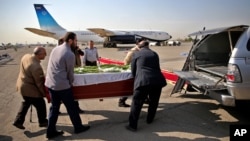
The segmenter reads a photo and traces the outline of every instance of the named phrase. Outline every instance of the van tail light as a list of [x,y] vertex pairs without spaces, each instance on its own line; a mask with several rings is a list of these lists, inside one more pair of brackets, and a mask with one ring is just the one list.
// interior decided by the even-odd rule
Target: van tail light
[[239,83],[243,82],[242,81],[241,75],[239,69],[237,65],[233,64],[229,64],[228,67],[228,71],[226,77],[228,82]]

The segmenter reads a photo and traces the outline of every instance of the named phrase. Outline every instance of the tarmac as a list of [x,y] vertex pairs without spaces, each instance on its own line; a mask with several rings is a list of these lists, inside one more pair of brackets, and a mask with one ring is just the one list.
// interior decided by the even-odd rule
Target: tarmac
[[[106,98],[102,99],[84,99],[79,101],[80,106],[86,113],[80,114],[83,124],[88,124],[92,127],[88,131],[78,134],[74,134],[74,129],[64,106],[59,110],[63,113],[58,117],[57,130],[64,130],[64,135],[56,138],[54,140],[94,141],[167,141],[165,140],[174,141],[200,141],[198,140],[207,141],[229,141],[229,128],[231,124],[250,124],[248,112],[240,112],[235,108],[224,107],[214,100],[199,93],[189,93],[185,94],[181,93],[170,95],[173,88],[172,83],[163,88],[156,116],[154,121],[151,125],[146,123],[147,109],[147,105],[144,106],[140,115],[137,132],[132,132],[125,129],[125,127],[128,123],[128,119],[130,108],[118,107],[118,101],[119,97]],[[28,111],[24,125],[26,130],[21,130],[13,126],[13,122],[22,102],[22,98],[20,94],[16,92],[15,84],[19,71],[20,58],[27,53],[32,53],[33,48],[24,47],[18,48],[16,52],[14,49],[0,50],[0,54],[7,53],[14,59],[0,65],[0,121],[0,141],[9,141],[46,140],[46,128],[39,128],[35,107],[32,114]],[[150,47],[159,54],[161,68],[169,71],[180,70],[185,62],[186,56],[185,56],[191,47],[191,43],[184,43],[180,46],[166,46]],[[129,47],[123,47],[114,48],[106,48],[98,47],[99,55],[103,57],[122,61]],[[46,46],[47,56],[42,63],[45,73],[50,53],[53,48]],[[46,103],[47,107],[47,114],[49,111],[50,103]],[[128,105],[131,103],[131,96],[127,101]]]

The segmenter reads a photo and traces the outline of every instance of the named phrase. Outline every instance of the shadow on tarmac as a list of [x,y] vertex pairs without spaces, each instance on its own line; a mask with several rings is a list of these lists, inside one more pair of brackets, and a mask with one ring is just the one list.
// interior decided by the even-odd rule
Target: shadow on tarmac
[[[58,137],[55,139],[62,140],[67,140],[96,139],[113,141],[142,140],[155,140],[159,141],[172,140],[191,141],[206,140],[217,141],[221,138],[225,138],[229,136],[229,128],[230,124],[249,123],[244,117],[237,112],[233,116],[237,118],[238,121],[234,122],[229,122],[221,119],[219,114],[212,112],[221,108],[221,105],[213,103],[208,102],[190,101],[191,102],[177,103],[159,103],[158,110],[154,121],[151,125],[146,123],[147,110],[147,106],[143,107],[138,124],[138,128],[137,132],[131,132],[126,130],[125,127],[128,123],[128,112],[114,111],[104,110],[84,111],[88,114],[102,116],[106,119],[90,121],[91,129],[85,133],[75,135],[73,132],[73,127],[68,125],[61,124],[57,125],[57,129],[63,130],[72,134],[72,135]],[[181,134],[187,134],[194,135],[192,140],[181,136]],[[42,134],[44,132],[43,130],[36,133],[30,133],[29,137]],[[200,99],[202,95],[190,95],[190,97],[196,99]],[[180,134],[180,136],[175,136],[170,134]],[[183,96],[188,98],[188,95]]]

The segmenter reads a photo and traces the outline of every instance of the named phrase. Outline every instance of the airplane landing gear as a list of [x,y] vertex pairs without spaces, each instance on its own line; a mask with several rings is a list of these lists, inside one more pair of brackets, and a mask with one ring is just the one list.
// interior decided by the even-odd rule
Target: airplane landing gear
[[110,48],[108,47],[117,47],[116,43],[108,42],[104,42],[103,45],[104,49],[106,47]]

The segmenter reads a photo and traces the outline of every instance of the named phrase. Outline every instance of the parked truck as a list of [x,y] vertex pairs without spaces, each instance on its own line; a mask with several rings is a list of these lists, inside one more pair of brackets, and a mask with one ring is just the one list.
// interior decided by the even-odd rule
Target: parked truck
[[248,25],[236,25],[238,26],[225,27],[195,32],[189,35],[190,37],[194,37],[194,43],[191,48],[188,55],[183,67],[181,71],[173,71],[179,77],[173,89],[171,94],[173,94],[185,90],[185,92],[190,89],[198,91],[215,99],[223,105],[228,106],[236,106],[236,103],[240,101],[250,101],[250,30]]

